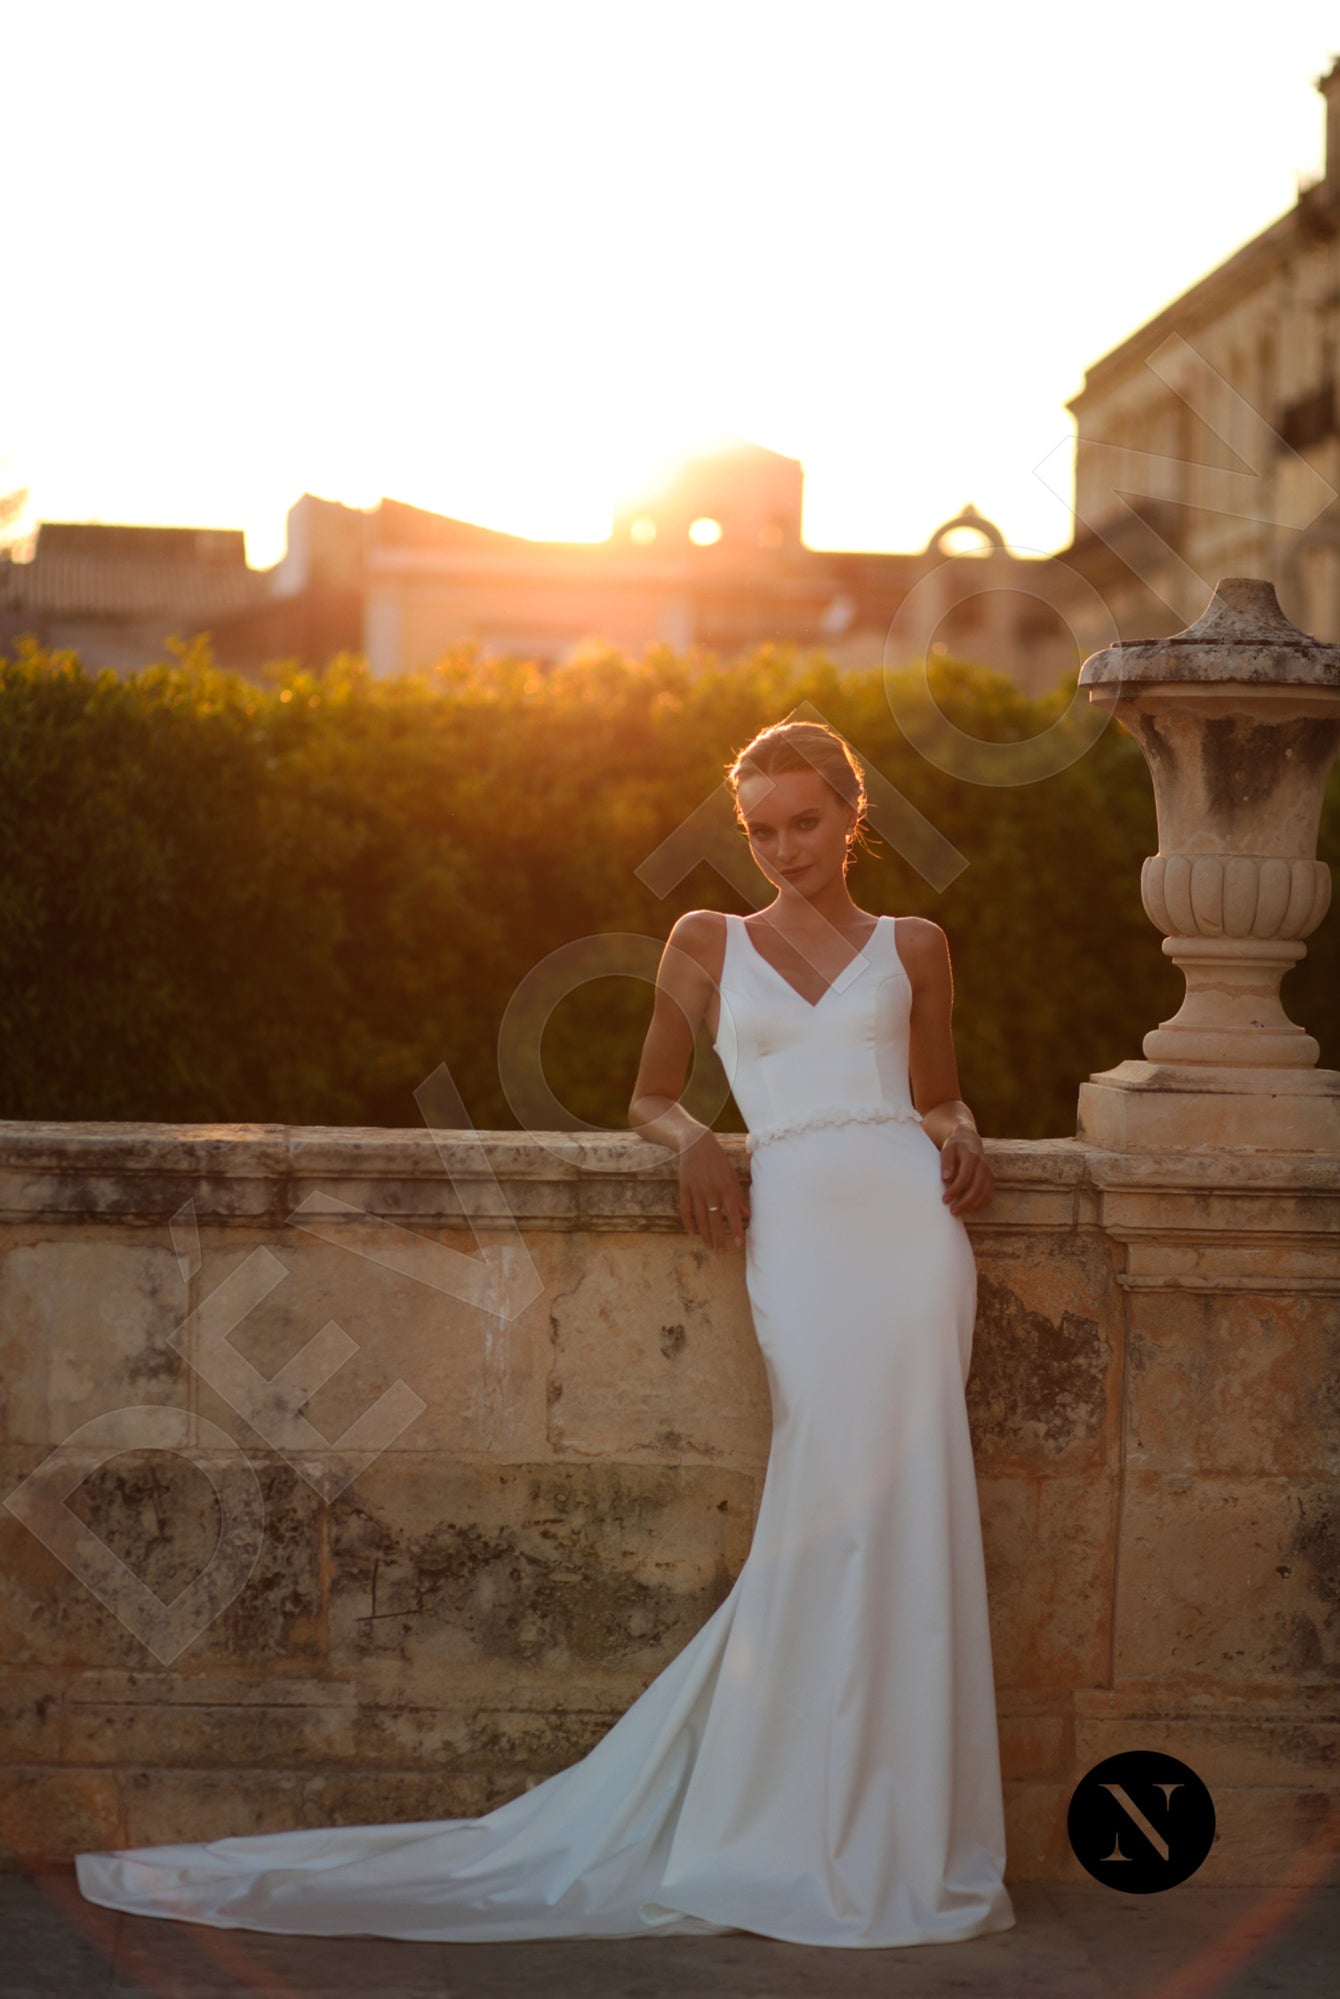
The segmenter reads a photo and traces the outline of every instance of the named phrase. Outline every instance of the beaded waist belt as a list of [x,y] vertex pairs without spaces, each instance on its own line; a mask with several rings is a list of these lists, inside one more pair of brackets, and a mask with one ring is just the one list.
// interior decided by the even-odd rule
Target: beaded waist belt
[[847,1123],[922,1122],[921,1115],[909,1106],[880,1105],[868,1107],[848,1107],[820,1110],[804,1116],[751,1130],[746,1137],[746,1152],[752,1154],[759,1145],[817,1128],[839,1126]]

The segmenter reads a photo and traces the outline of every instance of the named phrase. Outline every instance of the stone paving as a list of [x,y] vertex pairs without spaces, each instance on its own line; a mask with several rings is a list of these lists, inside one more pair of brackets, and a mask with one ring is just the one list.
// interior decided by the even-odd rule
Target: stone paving
[[1340,1864],[1317,1878],[1272,1888],[1198,1888],[1193,1881],[1161,1895],[1131,1898],[1093,1884],[1021,1885],[1011,1889],[1018,1920],[1013,1930],[958,1945],[870,1951],[800,1947],[745,1933],[724,1937],[463,1945],[352,1938],[285,1937],[122,1915],[83,1901],[70,1867],[0,1875],[1,1999],[60,1994],[72,1999],[225,1999],[225,1995],[266,1995],[266,1999],[624,1999],[877,1999],[941,1999],[941,1995],[980,1994],[997,1999],[1241,1999],[1330,1999],[1340,1986]]

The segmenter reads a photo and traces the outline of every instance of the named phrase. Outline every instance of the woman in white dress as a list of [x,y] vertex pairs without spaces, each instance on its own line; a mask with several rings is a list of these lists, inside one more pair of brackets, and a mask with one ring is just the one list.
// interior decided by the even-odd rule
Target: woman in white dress
[[[631,1113],[641,1135],[678,1151],[681,1220],[715,1250],[746,1246],[746,1286],[771,1390],[774,1435],[754,1539],[736,1588],[727,1652],[690,1785],[660,1896],[685,1910],[797,1941],[868,1946],[954,1941],[1012,1926],[980,1520],[965,1398],[976,1309],[976,1264],[962,1217],[989,1203],[995,1183],[972,1112],[960,1096],[951,1024],[951,969],[945,933],[929,919],[873,917],[852,902],[845,875],[867,808],[862,770],[847,744],[824,724],[788,722],[761,732],[729,768],[737,819],[777,899],[750,918],[694,910],[671,929]],[[701,1022],[706,1021],[748,1129],[748,1192],[719,1140],[678,1103]]]
[[[990,1200],[994,1183],[971,1112],[960,1098],[952,1039],[950,965],[943,931],[925,919],[872,917],[849,898],[845,869],[866,808],[860,764],[823,724],[783,723],[755,738],[730,767],[738,819],[777,899],[750,919],[698,910],[678,920],[667,943],[629,1120],[638,1133],[677,1152],[683,1224],[717,1250],[745,1249],[745,1282],[772,1398],[773,1438],[750,1553],[725,1600],[586,1756],[480,1818],[301,1830],[75,1856],[79,1885],[89,1900],[129,1912],[274,1932],[371,1935],[453,1941],[752,1932],[799,1943],[866,1948],[958,1941],[1011,1926],[990,1639],[972,1449],[964,1397],[976,1307],[976,1266],[962,1217]],[[679,1104],[698,1026],[706,1019],[748,1129],[748,1190],[718,1139]]]

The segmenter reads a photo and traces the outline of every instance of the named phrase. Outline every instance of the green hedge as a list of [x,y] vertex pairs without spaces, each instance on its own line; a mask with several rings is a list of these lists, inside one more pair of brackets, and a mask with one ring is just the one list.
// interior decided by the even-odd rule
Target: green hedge
[[[202,641],[125,679],[25,645],[0,665],[0,956],[0,1117],[420,1126],[414,1088],[445,1063],[479,1129],[534,1121],[510,1104],[499,1068],[503,1011],[526,974],[567,942],[614,931],[662,940],[676,915],[694,906],[749,907],[707,860],[661,897],[636,872],[656,846],[721,790],[725,765],[756,729],[803,703],[849,738],[884,794],[924,816],[852,868],[852,895],[869,910],[932,915],[951,940],[961,1084],[988,1135],[1034,1137],[1072,1133],[1079,1081],[1139,1052],[1143,1032],[1176,1010],[1182,987],[1139,903],[1140,862],[1157,844],[1150,780],[1136,744],[1063,686],[1032,702],[999,675],[951,661],[934,665],[912,744],[894,716],[880,672],[839,671],[820,656],[771,646],[734,662],[651,647],[639,660],[598,648],[554,671],[457,649],[427,672],[381,682],[347,655],[316,676],[281,663],[256,682],[215,668]],[[644,977],[590,977],[552,1010],[541,1046],[546,1080],[573,1120],[622,1130],[652,996]],[[1327,918],[1283,988],[1288,1012],[1321,1040],[1323,1065],[1340,1066],[1339,912]],[[985,782],[966,743],[948,760],[938,747],[952,727],[986,744],[1021,744],[1011,782]],[[706,1038],[689,1104],[710,1116],[724,1089]],[[1051,727],[1063,745],[1055,775],[1028,775],[1029,741]],[[1340,861],[1340,789],[1333,775],[1319,851]],[[906,719],[918,682],[900,674],[893,708]],[[728,1099],[718,1127],[741,1128]],[[757,904],[770,893],[751,867]]]

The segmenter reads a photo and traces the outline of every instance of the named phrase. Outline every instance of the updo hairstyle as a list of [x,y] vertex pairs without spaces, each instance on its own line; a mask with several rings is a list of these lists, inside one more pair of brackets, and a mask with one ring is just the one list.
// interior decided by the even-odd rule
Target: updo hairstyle
[[854,810],[857,817],[847,835],[844,874],[858,845],[874,853],[866,834],[867,798],[863,767],[844,739],[824,722],[784,720],[759,732],[727,767],[727,781],[733,798],[736,820],[747,838],[747,823],[739,801],[739,784],[748,777],[814,770],[845,805]]

